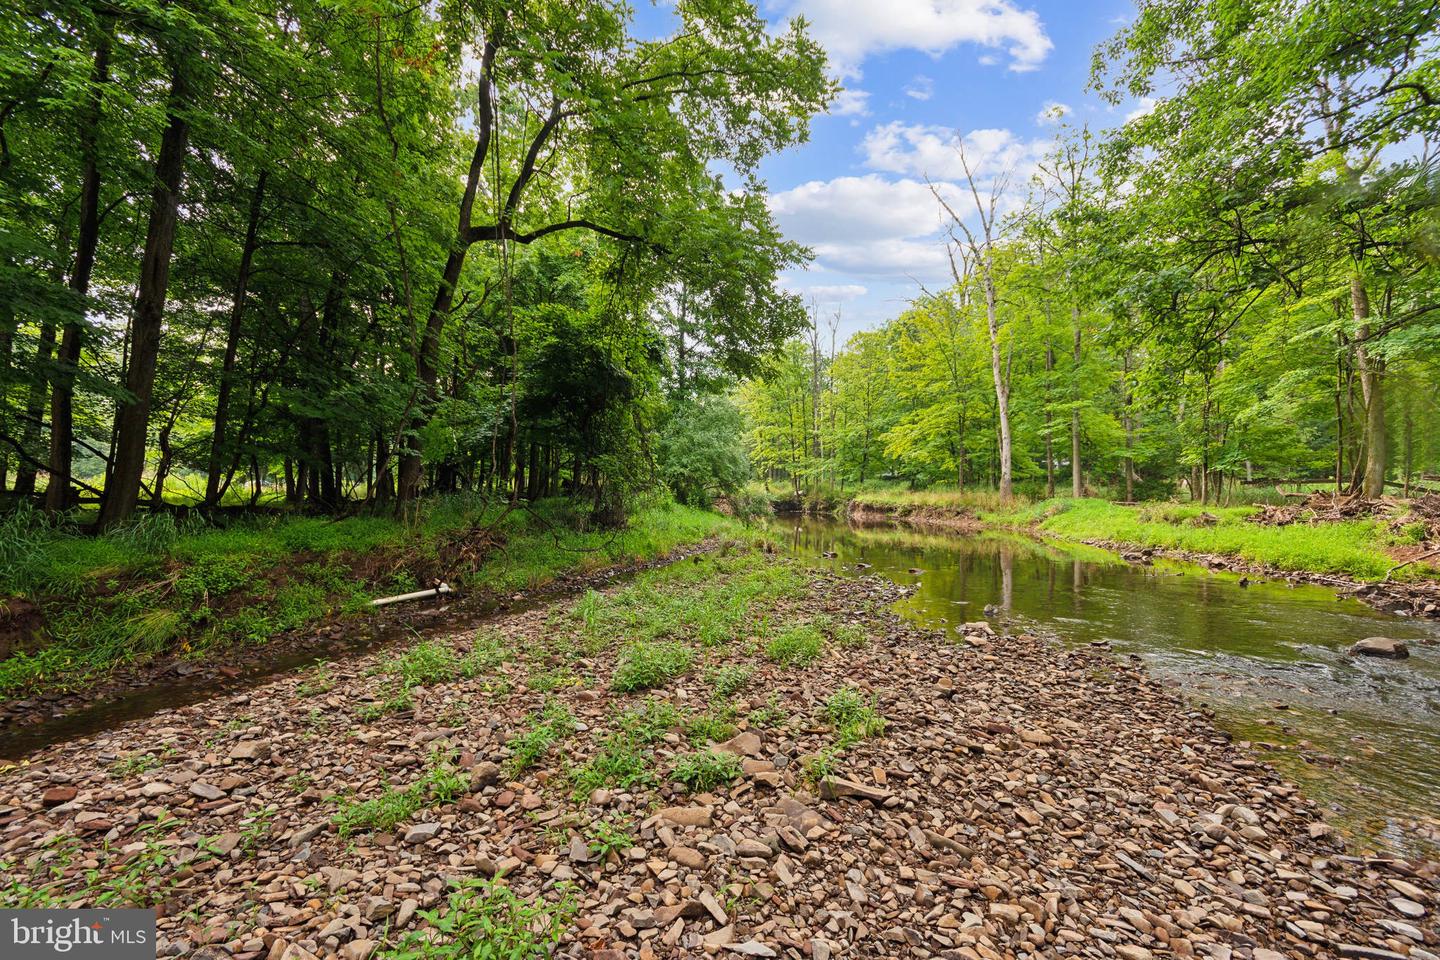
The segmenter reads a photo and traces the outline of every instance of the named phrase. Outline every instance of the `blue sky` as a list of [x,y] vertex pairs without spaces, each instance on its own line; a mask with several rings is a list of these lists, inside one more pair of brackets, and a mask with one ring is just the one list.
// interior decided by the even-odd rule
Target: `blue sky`
[[[1120,124],[1139,103],[1111,108],[1086,91],[1093,48],[1120,28],[1134,9],[1128,0],[760,0],[761,11],[776,24],[802,13],[832,58],[832,69],[847,89],[829,115],[815,119],[810,142],[766,161],[761,170],[771,191],[773,212],[788,236],[813,248],[817,258],[808,271],[786,274],[784,285],[817,302],[822,317],[841,312],[841,336],[879,324],[899,313],[925,287],[943,286],[949,278],[938,206],[924,181],[954,182],[960,177],[954,140],[963,135],[968,159],[980,166],[982,178],[1004,171],[1021,190],[1060,126],[1042,113],[1050,106],[1064,104],[1064,122],[1099,129]],[[642,21],[663,13],[641,9]]]

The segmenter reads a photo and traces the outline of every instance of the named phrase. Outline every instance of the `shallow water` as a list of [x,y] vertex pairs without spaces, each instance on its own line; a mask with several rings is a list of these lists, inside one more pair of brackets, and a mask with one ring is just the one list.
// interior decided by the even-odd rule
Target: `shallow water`
[[[917,589],[900,605],[901,613],[930,626],[953,626],[976,619],[1050,634],[1067,643],[1109,642],[1117,652],[1142,657],[1153,675],[1175,681],[1191,698],[1214,707],[1221,725],[1260,751],[1332,811],[1332,819],[1364,846],[1415,856],[1440,852],[1440,625],[1388,615],[1321,587],[1265,581],[1242,586],[1239,576],[1161,560],[1151,567],[1130,564],[1111,552],[1004,535],[923,534],[886,528],[855,529],[840,521],[780,518],[774,524],[794,553],[845,572],[879,574]],[[1346,657],[1348,645],[1370,635],[1410,640],[1411,658],[1398,661]]]

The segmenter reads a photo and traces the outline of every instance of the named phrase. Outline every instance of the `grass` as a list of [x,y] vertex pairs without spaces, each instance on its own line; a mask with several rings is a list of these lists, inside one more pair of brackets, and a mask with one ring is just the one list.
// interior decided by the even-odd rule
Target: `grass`
[[[236,643],[263,643],[277,634],[367,609],[371,598],[417,588],[421,576],[444,572],[453,586],[504,593],[539,587],[561,575],[651,559],[711,535],[740,531],[737,521],[663,501],[639,507],[624,531],[583,531],[568,525],[573,509],[566,501],[547,501],[501,515],[504,507],[467,494],[426,500],[418,520],[408,523],[380,515],[331,519],[279,513],[218,526],[149,513],[101,537],[51,523],[23,509],[0,518],[0,604],[17,597],[36,601],[45,617],[41,644],[0,661],[0,702],[45,691],[75,689],[121,665],[169,654],[196,656]],[[487,524],[501,546],[479,552],[479,563],[451,569],[445,543]]]
[[768,658],[778,663],[788,665],[807,665],[820,656],[824,648],[825,638],[820,628],[813,623],[800,624],[787,629],[778,634],[767,643],[765,649]]
[[574,895],[563,889],[559,902],[521,898],[498,880],[468,879],[455,882],[442,910],[418,910],[418,916],[425,921],[426,929],[410,932],[377,952],[376,960],[525,960],[548,957],[567,930],[578,909]]
[[823,710],[825,717],[837,733],[837,746],[844,749],[862,739],[880,735],[884,731],[885,721],[872,701],[867,699],[854,687],[844,687],[832,694],[824,703]]
[[706,750],[682,755],[676,758],[671,771],[671,777],[692,792],[705,792],[730,783],[740,776],[742,767],[739,757],[729,753],[712,750]]
[[358,832],[388,830],[410,819],[421,810],[429,807],[453,802],[465,792],[467,785],[465,778],[455,768],[447,757],[432,753],[430,766],[422,777],[405,788],[390,789],[378,796],[364,801],[344,800],[331,819],[342,837]]
[[[1145,547],[1229,556],[1282,569],[1339,574],[1362,580],[1380,580],[1396,562],[1385,550],[1396,542],[1383,521],[1372,519],[1334,523],[1269,526],[1250,522],[1254,507],[1222,507],[1166,503],[1122,505],[1094,499],[1056,499],[983,516],[987,522],[1013,526],[1032,526],[1045,535],[1065,540],[1103,540]],[[1400,574],[1418,575],[1424,571],[1408,568]],[[1197,520],[1202,513],[1214,518],[1214,522]]]
[[630,692],[656,688],[688,671],[693,658],[693,651],[682,643],[675,641],[641,641],[630,642],[621,648],[616,666],[612,674],[611,688],[618,692]]
[[526,720],[527,728],[526,732],[510,740],[507,745],[510,755],[506,764],[507,773],[513,778],[534,765],[549,752],[552,747],[575,731],[576,722],[573,716],[563,704],[553,700],[547,702],[542,709],[529,715]]

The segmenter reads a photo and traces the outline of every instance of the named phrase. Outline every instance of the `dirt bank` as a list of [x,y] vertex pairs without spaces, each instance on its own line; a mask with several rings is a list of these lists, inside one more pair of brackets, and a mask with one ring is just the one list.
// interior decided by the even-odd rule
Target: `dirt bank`
[[939,530],[960,533],[975,533],[984,529],[984,523],[967,511],[957,511],[934,507],[885,507],[852,501],[846,506],[846,518],[855,525],[905,525],[924,530]]
[[[445,908],[448,882],[496,876],[563,929],[556,955],[607,959],[706,956],[987,958],[1050,955],[1278,960],[1296,956],[1429,959],[1436,955],[1437,865],[1348,858],[1313,804],[1129,661],[969,626],[961,635],[913,628],[887,610],[903,589],[876,579],[800,578],[785,561],[749,556],[700,559],[566,606],[519,612],[454,638],[450,653],[387,651],[163,714],[39,753],[0,779],[0,860],[16,901],[158,902],[163,956],[358,960],[427,923],[417,910]],[[736,775],[696,784],[699,759]],[[708,734],[725,738],[726,762],[700,748]],[[396,695],[397,676],[411,672],[425,681]],[[674,611],[678,622],[657,632],[654,610]],[[655,690],[620,693],[639,677]]]

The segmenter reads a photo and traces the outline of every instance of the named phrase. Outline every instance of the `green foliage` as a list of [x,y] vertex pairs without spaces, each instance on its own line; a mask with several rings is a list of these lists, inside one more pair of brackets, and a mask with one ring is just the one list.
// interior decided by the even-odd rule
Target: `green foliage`
[[428,929],[407,933],[395,944],[384,948],[376,955],[381,960],[536,960],[551,955],[552,949],[564,935],[577,910],[575,899],[565,890],[558,902],[532,901],[518,896],[498,880],[456,880],[444,909],[418,911]]
[[570,772],[570,780],[577,798],[587,797],[596,789],[610,787],[626,790],[652,785],[655,781],[653,754],[642,746],[648,741],[641,736],[623,728],[607,737],[596,752],[586,763]]
[[789,628],[776,635],[766,644],[765,651],[767,656],[775,662],[787,665],[804,665],[813,661],[821,655],[824,649],[825,639],[820,629],[812,623],[804,623]]
[[877,736],[884,731],[885,722],[872,701],[867,701],[859,691],[851,687],[845,687],[832,694],[824,703],[825,717],[837,733],[837,744],[842,750],[861,739]]
[[683,402],[674,410],[659,438],[658,460],[662,476],[678,502],[707,507],[716,496],[729,496],[739,490],[749,478],[749,462],[741,440],[742,422],[739,410],[726,397],[713,397]]
[[420,811],[431,806],[452,803],[462,795],[467,785],[464,777],[453,765],[448,757],[432,754],[429,767],[420,778],[404,788],[393,788],[367,800],[343,800],[331,820],[342,837],[358,832],[388,830],[411,819]]
[[693,650],[678,641],[636,641],[622,646],[611,680],[611,688],[619,692],[629,692],[657,688],[688,671],[692,662]]
[[636,845],[635,839],[629,832],[610,820],[597,820],[592,823],[587,831],[588,848],[593,855],[605,860],[612,854],[620,854]]
[[705,792],[730,783],[741,775],[741,760],[733,754],[712,750],[682,754],[676,758],[671,771],[671,778],[687,787],[691,792]]
[[749,684],[754,672],[752,668],[742,664],[728,664],[711,670],[707,679],[714,689],[716,697],[723,698],[728,697],[742,690]]
[[574,732],[576,725],[574,717],[562,703],[553,700],[547,702],[542,709],[527,716],[525,721],[526,731],[508,742],[507,749],[510,755],[507,761],[506,768],[511,777],[516,777],[535,764],[548,753],[553,746]]

